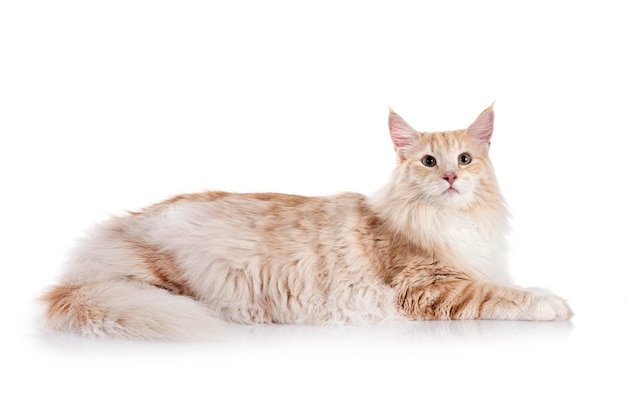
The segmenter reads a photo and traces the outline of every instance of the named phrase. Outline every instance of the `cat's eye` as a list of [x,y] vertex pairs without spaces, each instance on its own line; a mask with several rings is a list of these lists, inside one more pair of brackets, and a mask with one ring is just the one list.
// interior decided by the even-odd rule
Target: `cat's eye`
[[424,166],[429,167],[434,167],[436,164],[436,160],[433,156],[429,155],[427,155],[423,157],[421,161]]
[[468,165],[472,160],[471,156],[467,153],[463,153],[459,155],[458,160],[459,164],[462,165]]

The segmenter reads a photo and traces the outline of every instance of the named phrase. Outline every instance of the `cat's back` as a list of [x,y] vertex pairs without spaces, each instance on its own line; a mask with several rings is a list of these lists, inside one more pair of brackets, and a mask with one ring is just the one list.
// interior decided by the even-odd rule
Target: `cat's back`
[[134,213],[123,221],[125,231],[134,237],[144,240],[148,243],[173,249],[188,248],[206,249],[209,244],[214,251],[220,249],[269,251],[273,249],[302,250],[302,246],[340,240],[367,223],[371,214],[366,203],[366,196],[355,193],[344,193],[332,196],[314,197],[275,193],[233,193],[209,191],[205,193],[181,195],[152,206],[141,212]]
[[208,191],[203,193],[179,195],[150,207],[143,211],[131,213],[136,219],[166,223],[172,221],[182,225],[202,224],[215,226],[219,224],[237,224],[243,229],[257,229],[261,226],[278,225],[290,225],[296,228],[309,224],[323,225],[331,222],[338,217],[347,221],[350,215],[360,216],[366,201],[366,196],[356,193],[343,193],[331,196],[307,196],[278,193],[233,193],[217,191]]

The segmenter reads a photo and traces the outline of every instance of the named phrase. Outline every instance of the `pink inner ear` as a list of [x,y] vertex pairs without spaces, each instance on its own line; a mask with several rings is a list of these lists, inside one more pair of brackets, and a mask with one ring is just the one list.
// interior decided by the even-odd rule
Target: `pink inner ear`
[[482,142],[490,143],[490,140],[493,132],[493,128],[495,115],[493,110],[490,106],[489,108],[482,112],[479,116],[469,127],[467,131],[469,135],[473,137]]
[[406,123],[399,115],[392,111],[390,111],[389,116],[389,129],[392,140],[396,151],[411,144],[415,140],[417,132]]

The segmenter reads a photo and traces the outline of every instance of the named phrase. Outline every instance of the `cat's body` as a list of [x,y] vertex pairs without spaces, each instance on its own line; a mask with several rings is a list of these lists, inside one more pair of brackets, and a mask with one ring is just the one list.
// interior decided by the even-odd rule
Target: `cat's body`
[[572,314],[564,301],[555,296],[537,294],[512,287],[505,270],[507,214],[488,155],[494,112],[490,107],[466,130],[441,133],[417,133],[396,114],[390,112],[390,129],[399,162],[388,184],[370,198],[352,192],[329,197],[307,197],[279,194],[236,194],[217,192],[183,195],[95,227],[71,260],[62,282],[46,293],[47,324],[54,329],[98,336],[175,339],[204,336],[223,321],[242,323],[283,323],[296,324],[358,323],[405,319],[507,319],[550,320],[567,318]]

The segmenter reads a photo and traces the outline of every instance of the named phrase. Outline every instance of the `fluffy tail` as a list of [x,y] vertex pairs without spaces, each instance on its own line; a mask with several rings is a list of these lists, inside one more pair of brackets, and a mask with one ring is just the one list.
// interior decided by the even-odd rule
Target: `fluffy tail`
[[49,290],[42,298],[47,307],[45,318],[48,327],[55,330],[76,333],[93,337],[110,337],[165,340],[196,340],[210,337],[220,330],[221,322],[209,315],[207,309],[200,303],[189,297],[174,294],[164,289],[146,283],[125,279],[60,284]]

